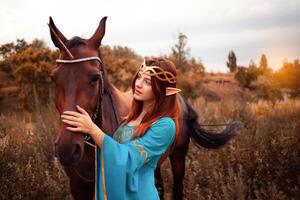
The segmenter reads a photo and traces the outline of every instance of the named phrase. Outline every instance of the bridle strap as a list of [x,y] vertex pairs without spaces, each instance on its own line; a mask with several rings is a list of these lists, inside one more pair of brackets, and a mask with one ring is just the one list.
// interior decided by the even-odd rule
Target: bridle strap
[[[101,86],[99,86],[99,91],[97,103],[96,108],[92,116],[92,120],[95,124],[98,116],[99,111],[99,107],[101,109],[101,113],[102,115],[102,104],[99,103],[102,101],[102,97],[104,93],[104,82],[103,71],[101,68],[101,66],[102,62],[100,58],[95,56],[91,56],[93,57],[88,57],[76,59],[68,60],[58,59],[57,58],[56,63],[70,64],[74,63],[78,63],[87,61],[94,60],[98,61],[100,64],[100,82]],[[79,171],[74,167],[73,168],[74,170],[78,176],[87,182],[91,182],[95,180],[96,179],[88,179],[81,175]],[[84,138],[84,142],[94,148],[96,148],[96,145],[89,142],[90,137],[87,135],[85,135]],[[101,120],[100,125],[104,124],[103,123],[103,117],[101,116]]]
[[94,56],[90,57],[88,57],[76,59],[69,60],[59,59],[56,60],[56,63],[70,64],[82,62],[93,60],[97,60],[98,62],[102,64],[102,60],[98,57]]
[[[103,72],[101,69],[102,60],[99,57],[95,56],[90,56],[92,57],[88,57],[82,58],[69,60],[59,59],[56,60],[56,63],[69,64],[77,63],[94,60],[98,61],[100,64],[100,73],[101,89],[99,85],[99,91],[98,98],[97,102],[96,109],[92,116],[92,120],[95,124],[96,123],[96,119],[98,116],[100,104],[100,101],[102,101],[102,96],[104,93],[104,83]],[[90,142],[89,143],[90,136],[86,135],[84,137],[84,142],[88,145],[94,148],[96,148],[96,146]],[[103,122],[102,116],[101,119],[101,126]]]

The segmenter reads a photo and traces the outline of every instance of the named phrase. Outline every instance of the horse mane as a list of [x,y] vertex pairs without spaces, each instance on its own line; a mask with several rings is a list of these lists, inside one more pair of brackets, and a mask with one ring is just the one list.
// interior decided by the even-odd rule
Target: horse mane
[[82,45],[87,45],[87,40],[80,38],[82,37],[74,36],[76,37],[72,37],[67,43],[66,45],[69,49],[70,48],[78,47]]
[[102,102],[103,113],[102,113],[106,121],[110,123],[103,123],[101,129],[102,127],[104,131],[110,135],[114,133],[116,129],[119,125],[120,118],[115,106],[113,102],[114,98],[114,91],[112,83],[109,80],[108,75],[103,59],[103,58],[99,47],[98,52],[97,50],[99,58],[103,61],[102,63],[102,67],[104,83],[104,92]]

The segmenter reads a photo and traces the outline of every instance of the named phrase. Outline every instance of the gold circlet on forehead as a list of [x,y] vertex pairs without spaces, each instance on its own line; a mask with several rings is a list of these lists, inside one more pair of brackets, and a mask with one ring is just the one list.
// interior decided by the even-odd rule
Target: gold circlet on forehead
[[160,80],[163,81],[168,81],[170,83],[176,83],[176,79],[175,75],[170,72],[166,71],[161,68],[157,66],[148,66],[147,67],[146,62],[145,59],[139,69],[139,72],[143,74],[149,75],[150,76],[154,76]]

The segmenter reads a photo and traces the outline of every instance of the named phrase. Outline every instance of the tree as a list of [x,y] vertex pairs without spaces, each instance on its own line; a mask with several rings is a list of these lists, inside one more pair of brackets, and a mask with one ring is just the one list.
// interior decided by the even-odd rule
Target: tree
[[[19,106],[21,109],[25,109],[32,110],[38,101],[43,104],[47,103],[49,100],[51,90],[51,86],[50,73],[55,62],[55,58],[59,55],[57,51],[52,51],[46,47],[45,43],[41,40],[34,40],[30,45],[25,42],[20,42],[16,49],[7,59],[11,63],[16,81],[16,85],[18,86],[19,90],[18,96],[19,102]],[[24,49],[26,45],[28,47]]]
[[251,59],[249,63],[249,68],[257,68],[257,66],[255,62]]
[[115,46],[111,47],[106,45],[102,45],[104,46],[101,46],[101,54],[104,61],[109,78],[115,86],[124,91],[131,89],[131,83],[133,75],[137,72],[139,66],[141,65],[143,58],[135,53],[133,50],[127,47],[119,46]]
[[258,75],[258,70],[255,66],[251,66],[247,68],[245,67],[238,67],[238,69],[234,76],[235,78],[238,82],[241,87],[245,88],[252,89],[251,87],[251,83],[257,79]]
[[274,80],[273,76],[267,75],[259,75],[256,80],[251,83],[251,88],[253,88],[258,98],[263,99],[270,100],[274,102],[278,99],[283,99],[282,95],[280,91],[279,84]]
[[276,81],[278,81],[281,87],[282,88],[287,89],[290,96],[290,97],[294,98],[295,97],[300,97],[300,80],[299,82],[300,74],[300,64],[299,59],[297,59],[293,61],[295,62],[290,62],[286,61],[284,62],[282,67],[274,74]]
[[259,68],[262,72],[265,72],[267,70],[268,66],[267,58],[265,54],[262,54],[260,61]]
[[178,42],[175,46],[171,48],[172,52],[170,56],[175,65],[179,70],[183,72],[188,71],[187,57],[189,56],[189,52],[190,50],[187,46],[187,37],[185,34],[181,33],[179,33],[178,38]]
[[7,58],[14,53],[19,53],[23,51],[28,48],[28,43],[23,39],[17,39],[16,44],[13,42],[4,44],[0,46],[0,55],[2,59],[6,59]]
[[234,52],[231,50],[228,55],[228,59],[227,66],[229,68],[230,72],[236,72],[237,69],[237,65],[236,60],[237,60]]

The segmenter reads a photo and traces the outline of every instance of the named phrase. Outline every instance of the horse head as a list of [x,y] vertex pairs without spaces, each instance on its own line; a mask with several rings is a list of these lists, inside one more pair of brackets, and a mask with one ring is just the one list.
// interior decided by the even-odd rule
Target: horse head
[[[49,26],[50,30],[51,38],[55,46],[59,49],[60,55],[51,73],[51,78],[55,85],[55,105],[60,115],[65,111],[77,111],[76,105],[79,105],[87,111],[93,120],[97,118],[99,103],[103,90],[103,67],[101,59],[99,57],[98,49],[105,32],[105,28],[106,16],[101,20],[97,29],[91,38],[85,39],[78,37],[74,37],[69,40],[63,35],[55,25],[51,17],[50,18]],[[84,134],[71,132],[65,129],[67,125],[60,120],[59,123],[59,130],[55,144],[55,153],[56,155],[64,166],[75,166],[82,160],[84,153]]]

